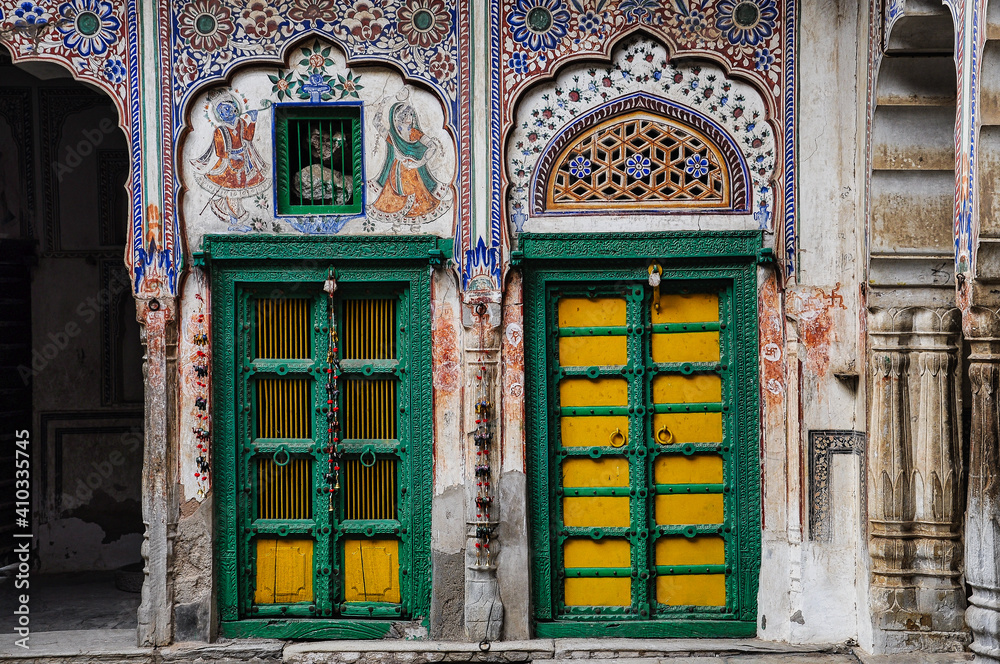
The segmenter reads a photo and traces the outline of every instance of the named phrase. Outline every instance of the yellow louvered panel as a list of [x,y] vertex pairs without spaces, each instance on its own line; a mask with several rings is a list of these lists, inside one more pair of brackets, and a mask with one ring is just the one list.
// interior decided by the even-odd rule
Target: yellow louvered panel
[[256,346],[258,359],[304,359],[310,357],[310,348],[309,301],[304,299],[284,299],[261,299],[256,301]]
[[351,459],[346,462],[344,487],[346,500],[344,518],[348,520],[385,520],[397,518],[397,492],[396,488],[397,478],[397,462],[393,459],[379,459],[370,467],[366,467],[357,459]]
[[364,380],[352,379],[344,382],[344,438],[351,439],[386,440],[396,438],[396,383],[393,379]]
[[396,359],[396,321],[395,300],[375,299],[373,300],[345,300],[342,327],[343,349],[343,359]]
[[294,458],[284,466],[279,466],[269,457],[258,457],[257,462],[258,484],[258,519],[311,519],[310,499],[311,467],[309,460]]
[[287,438],[304,439],[311,437],[310,413],[311,407],[310,382],[302,379],[276,378],[269,378],[256,381],[257,419],[257,438]]

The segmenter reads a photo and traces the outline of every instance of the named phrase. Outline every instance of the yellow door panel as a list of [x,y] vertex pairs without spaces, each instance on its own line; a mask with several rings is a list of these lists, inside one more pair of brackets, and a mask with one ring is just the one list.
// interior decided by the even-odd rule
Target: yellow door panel
[[560,337],[559,342],[559,357],[561,366],[591,366],[622,365],[627,364],[627,338],[623,336],[609,336],[600,338],[582,337]]
[[719,298],[717,294],[702,293],[689,295],[673,294],[660,294],[659,311],[655,306],[651,307],[652,323],[657,324],[695,322],[714,322],[719,320]]
[[626,301],[618,298],[561,298],[558,304],[559,327],[626,326]]
[[631,578],[566,578],[565,583],[565,605],[570,606],[631,606]]
[[723,459],[719,456],[712,454],[702,454],[689,456],[662,455],[656,458],[653,465],[654,479],[655,484],[718,484],[724,482]]
[[[588,446],[586,447],[611,445],[623,447],[627,441],[629,424],[627,416],[584,416],[580,417],[562,417],[560,422],[562,446],[567,447]],[[625,440],[615,433],[617,431],[624,435]]]
[[400,603],[398,541],[393,539],[371,539],[357,540],[347,539],[344,543],[345,600],[349,602],[383,602]]
[[564,568],[594,568],[598,567],[621,568],[631,568],[630,544],[628,540],[617,538],[605,538],[597,541],[587,538],[573,538],[568,540],[563,544]]
[[696,333],[683,333],[653,334],[651,340],[651,357],[654,363],[700,362],[718,362],[720,358],[719,341],[719,332],[698,332]]
[[565,497],[563,501],[563,524],[568,527],[626,527],[630,526],[629,497]]
[[669,403],[691,403],[718,402],[722,401],[722,385],[721,376],[714,374],[696,374],[688,376],[672,374],[656,376],[652,382],[653,402],[658,404]]
[[560,406],[565,407],[617,406],[628,406],[627,381],[623,378],[603,378],[593,379],[582,377],[574,377],[561,380],[559,384],[560,398]]
[[567,458],[562,463],[562,487],[629,487],[629,469],[628,460],[621,458],[603,458],[599,459],[579,458]]
[[258,604],[309,602],[313,600],[313,540],[261,538],[256,541],[256,561],[257,569],[254,601]]
[[725,606],[726,601],[725,592],[725,574],[713,574],[711,575],[692,575],[658,576],[656,582],[656,598],[659,603],[672,606]]
[[723,494],[713,494],[693,495],[681,494],[679,495],[659,495],[655,497],[655,509],[656,525],[666,525],[717,524],[723,522]]
[[706,443],[721,443],[723,435],[722,413],[705,413],[685,414],[655,414],[653,418],[653,431],[654,439],[661,444]]
[[655,564],[660,566],[683,565],[704,565],[725,564],[725,541],[721,537],[713,535],[700,535],[692,538],[681,536],[665,536],[658,539],[655,546]]

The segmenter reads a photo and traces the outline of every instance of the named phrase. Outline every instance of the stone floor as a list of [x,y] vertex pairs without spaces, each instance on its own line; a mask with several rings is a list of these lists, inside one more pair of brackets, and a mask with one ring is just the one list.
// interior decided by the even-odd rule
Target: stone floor
[[622,664],[733,664],[751,662],[758,664],[956,664],[972,661],[970,654],[873,656],[845,646],[801,646],[745,639],[681,639],[659,640],[621,639],[537,639],[529,641],[493,643],[487,652],[472,643],[420,641],[340,641],[287,643],[270,640],[222,641],[214,644],[182,643],[158,650],[135,647],[139,595],[116,590],[111,572],[36,576],[31,579],[30,597],[31,635],[28,650],[15,646],[14,619],[15,599],[22,591],[14,589],[12,580],[0,578],[0,663],[77,664],[119,663],[308,664],[332,663],[373,664],[429,664],[433,662],[520,662],[535,664],[567,664],[584,660]]

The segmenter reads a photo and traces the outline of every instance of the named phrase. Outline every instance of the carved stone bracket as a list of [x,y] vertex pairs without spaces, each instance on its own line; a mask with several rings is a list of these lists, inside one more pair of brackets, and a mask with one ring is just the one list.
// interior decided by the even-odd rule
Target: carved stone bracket
[[971,648],[976,654],[976,663],[1000,663],[1000,559],[996,553],[1000,548],[1000,414],[997,396],[1000,391],[1000,311],[972,307],[967,314],[966,330],[971,349],[969,371],[972,392],[969,471],[968,478],[968,507],[965,525],[965,548],[966,581],[971,590],[966,618],[973,635]]
[[947,648],[963,638],[965,594],[960,582],[961,571],[962,457],[958,423],[959,403],[958,362],[960,315],[957,309],[908,308],[872,310],[869,319],[871,346],[869,364],[871,402],[869,428],[869,548],[872,561],[871,600],[875,625],[895,647]]

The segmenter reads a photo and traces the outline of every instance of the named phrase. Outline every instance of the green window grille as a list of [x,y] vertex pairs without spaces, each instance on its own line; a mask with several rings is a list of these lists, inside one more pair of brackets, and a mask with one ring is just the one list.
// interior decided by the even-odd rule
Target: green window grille
[[[650,235],[633,240],[596,236],[524,236],[522,242],[526,269],[529,402],[529,446],[536,630],[539,636],[742,636],[755,634],[760,549],[756,361],[756,255],[760,236],[707,234],[698,243],[698,234]],[[697,260],[705,247],[729,243],[744,256]],[[651,271],[661,279],[650,286]]]
[[[208,236],[198,262],[211,263],[213,284],[215,490],[219,519],[219,596],[223,635],[239,637],[381,638],[391,629],[392,621],[425,619],[429,609],[430,401],[429,321],[420,314],[429,308],[428,254],[439,251],[434,240],[367,238],[367,244],[318,238],[240,238]],[[334,315],[340,372],[333,397],[328,394],[331,306]],[[339,416],[339,473],[330,474],[329,408]],[[368,251],[401,257],[393,267],[377,269],[357,256]],[[338,287],[332,300],[322,286],[335,263]],[[273,259],[262,265],[243,259],[261,254]]]
[[341,214],[361,214],[364,195],[362,164],[363,147],[361,106],[353,104],[326,104],[319,106],[304,104],[283,105],[275,105],[276,205],[278,214],[288,215]]

